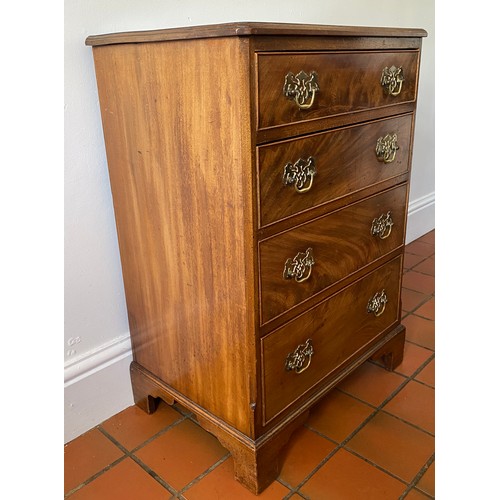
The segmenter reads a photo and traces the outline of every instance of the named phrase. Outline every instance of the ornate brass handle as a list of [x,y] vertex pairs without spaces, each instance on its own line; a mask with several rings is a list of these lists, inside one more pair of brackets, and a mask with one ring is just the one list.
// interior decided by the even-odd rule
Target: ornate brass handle
[[395,160],[397,150],[399,149],[397,142],[397,133],[388,134],[383,137],[378,138],[375,150],[378,161],[386,163],[390,163]]
[[290,185],[294,185],[295,189],[298,193],[307,193],[311,188],[313,183],[313,179],[317,172],[314,159],[312,156],[305,160],[301,158],[293,164],[290,162],[285,165],[283,176],[283,183],[285,186]]
[[377,218],[373,219],[371,229],[371,233],[373,236],[377,236],[381,239],[387,239],[391,233],[394,223],[391,216],[390,210],[387,214],[382,214]]
[[367,312],[372,313],[377,317],[382,315],[385,310],[386,305],[388,301],[388,299],[386,295],[385,290],[380,291],[382,292],[377,292],[369,301],[367,305]]
[[315,263],[312,252],[312,248],[308,248],[305,253],[299,252],[294,258],[290,258],[286,260],[284,268],[283,277],[285,279],[290,279],[294,278],[299,283],[306,281],[310,276],[312,271],[312,267]]
[[383,69],[380,82],[386,93],[393,96],[397,96],[401,92],[403,81],[404,83],[403,67],[396,68],[395,66],[391,66],[390,68],[386,67]]
[[315,94],[319,91],[318,76],[314,70],[309,74],[302,70],[295,76],[291,71],[286,75],[283,90],[283,94],[288,98],[295,101],[295,102],[300,109],[310,109],[314,102]]
[[288,354],[285,363],[285,370],[288,371],[294,370],[295,372],[299,374],[306,370],[310,365],[312,356],[314,352],[311,339],[307,339],[306,344],[301,344],[296,348],[294,352]]

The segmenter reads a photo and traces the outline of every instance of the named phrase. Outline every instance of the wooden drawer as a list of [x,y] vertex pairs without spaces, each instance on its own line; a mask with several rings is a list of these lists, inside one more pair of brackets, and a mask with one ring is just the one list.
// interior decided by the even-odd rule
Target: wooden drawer
[[[260,53],[257,58],[258,84],[258,129],[262,129],[297,122],[394,105],[415,100],[417,84],[418,51],[409,50],[400,51],[310,52]],[[389,71],[392,67],[396,69],[402,67],[404,80],[400,86],[396,82],[392,95],[386,92],[381,83],[382,73],[386,67]],[[309,82],[314,71],[317,75],[314,81]],[[290,97],[285,96],[284,87],[288,88]],[[298,105],[311,106],[307,109],[301,109]],[[320,90],[314,91],[315,83]],[[311,104],[313,92],[315,100]]]
[[[261,242],[259,246],[260,256],[260,291],[261,325],[311,297],[400,246],[404,244],[407,186],[404,184],[358,202],[285,232],[279,234]],[[393,225],[385,226],[385,231],[378,236],[372,234],[373,221],[381,216],[386,216],[389,211]],[[293,275],[294,262],[302,262],[304,272]],[[300,272],[302,264],[298,263],[294,267]],[[311,256],[314,262],[309,266]]]
[[[400,299],[400,280],[402,264],[402,257],[398,257],[314,307],[294,320],[261,339],[263,400],[264,424],[268,422],[300,397],[313,388],[338,368],[349,363],[360,350],[398,320]],[[382,301],[377,312],[368,312],[368,305],[374,295],[384,291],[387,302],[382,314]],[[293,364],[293,353],[298,354],[306,348],[302,364],[298,358]],[[313,352],[312,356],[307,356],[307,347],[312,347]],[[309,359],[311,364],[301,373],[296,372],[306,367]]]
[[[408,171],[411,143],[412,115],[407,115],[354,126],[312,135],[304,138],[284,141],[258,147],[258,164],[260,223],[262,227],[303,211],[397,176]],[[379,153],[377,157],[377,145]]]

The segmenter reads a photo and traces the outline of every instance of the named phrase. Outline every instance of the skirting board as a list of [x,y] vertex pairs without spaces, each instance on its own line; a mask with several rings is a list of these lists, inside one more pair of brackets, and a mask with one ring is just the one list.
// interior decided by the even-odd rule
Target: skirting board
[[[134,404],[130,380],[129,367],[132,360],[132,354],[129,336],[123,336],[76,360],[72,361],[65,366],[65,443],[70,441],[113,415]],[[409,243],[435,228],[434,216],[435,212],[435,194],[431,193],[409,203],[406,243]]]
[[435,228],[435,193],[433,192],[409,202],[407,227],[405,244],[407,244],[417,239]]
[[64,439],[66,443],[94,427],[113,415],[134,404],[129,371],[129,367],[132,360],[132,354],[129,336],[123,336],[65,365],[65,387],[64,391],[65,403],[65,434]]

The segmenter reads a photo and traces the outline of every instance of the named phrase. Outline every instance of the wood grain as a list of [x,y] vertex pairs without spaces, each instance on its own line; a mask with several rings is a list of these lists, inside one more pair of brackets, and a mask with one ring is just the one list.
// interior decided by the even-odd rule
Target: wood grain
[[[260,226],[262,227],[285,218],[395,177],[408,171],[412,134],[412,115],[402,116],[311,135],[304,138],[277,142],[258,147],[258,169]],[[313,156],[317,170],[312,187],[307,193],[297,193],[293,185],[284,185],[283,180],[284,167],[288,163],[294,163],[301,158],[306,159]],[[394,162],[386,164],[377,160],[375,149],[378,138],[394,133],[398,135],[398,149]]]
[[[407,185],[402,185],[300,226],[270,238],[259,244],[261,292],[261,323],[265,323],[341,280],[372,262],[404,244],[406,217],[405,204],[407,193]],[[292,279],[283,279],[284,264],[288,258],[293,258],[299,252],[305,252],[308,247],[313,249],[314,262],[309,280],[299,283]],[[390,211],[394,225],[389,237],[382,239],[371,234],[372,220]]]
[[[418,66],[418,51],[386,51],[312,53],[258,53],[258,93],[259,119],[258,128],[263,129],[296,122],[349,113],[354,113],[369,109],[392,106],[403,103],[412,102],[416,100],[416,85]],[[300,109],[294,101],[284,96],[283,89],[286,75],[290,72],[296,75],[301,71],[308,73],[315,71],[318,76],[319,89],[311,109]],[[398,96],[387,95],[380,83],[382,69],[393,66],[403,67],[405,80],[401,92]]]
[[[231,39],[95,47],[94,53],[104,131],[120,248],[134,359],[166,383],[245,433],[252,436],[252,374],[255,370],[254,281],[252,238],[253,228],[250,137],[247,69],[249,49],[242,40]],[[221,134],[220,130],[231,130],[231,134]],[[229,358],[239,362],[226,363]]]
[[[399,313],[400,297],[400,280],[401,258],[400,256],[297,318],[281,328],[263,338],[261,344],[263,361],[262,372],[264,399],[264,420],[267,422],[343,364],[384,330],[397,321]],[[285,371],[285,361],[289,353],[294,352],[298,345],[305,343],[310,338],[314,351],[309,368],[299,374],[294,371]],[[388,300],[384,313],[379,318],[367,312],[367,304],[374,294],[385,289]]]

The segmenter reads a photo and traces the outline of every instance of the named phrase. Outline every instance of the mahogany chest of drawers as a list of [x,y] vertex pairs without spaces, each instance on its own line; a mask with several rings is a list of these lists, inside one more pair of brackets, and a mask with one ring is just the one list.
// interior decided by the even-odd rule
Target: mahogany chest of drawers
[[233,23],[220,25],[93,36],[86,40],[93,50],[123,272],[134,360],[130,372],[136,405],[152,413],[158,398],[181,403],[196,415],[200,424],[216,436],[233,455],[236,478],[254,493],[261,491],[278,475],[278,453],[293,432],[307,417],[308,410],[342,379],[369,358],[380,358],[390,370],[402,361],[405,330],[401,324],[400,293],[421,41],[426,32],[419,29],[368,28],[258,23]]

